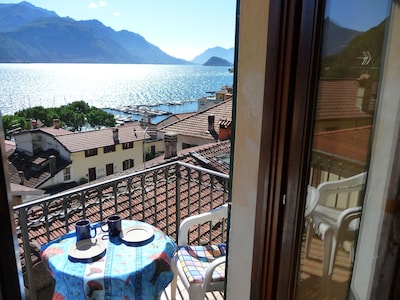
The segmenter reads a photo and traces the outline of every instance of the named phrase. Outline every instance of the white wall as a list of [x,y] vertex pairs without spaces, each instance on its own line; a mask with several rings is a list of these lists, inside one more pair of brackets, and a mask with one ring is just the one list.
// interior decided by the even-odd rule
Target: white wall
[[71,154],[72,166],[71,171],[71,175],[74,180],[78,182],[82,178],[88,179],[87,175],[88,173],[88,169],[94,167],[96,168],[96,179],[106,176],[106,165],[112,163],[114,168],[114,173],[121,172],[123,171],[123,161],[129,159],[134,159],[135,166],[139,165],[143,163],[143,141],[134,141],[134,146],[133,148],[122,150],[122,144],[116,145],[116,151],[114,152],[104,153],[102,147],[98,149],[98,155],[91,156],[89,157],[85,157],[85,151],[76,152]]
[[250,299],[254,227],[257,192],[258,171],[262,116],[262,110],[264,91],[267,29],[269,1],[250,0],[241,2],[240,13],[240,22],[238,58],[237,106],[236,123],[236,132],[234,150],[234,163],[232,179],[232,191],[231,228],[229,246],[227,289],[227,299]]
[[388,179],[391,175],[392,166],[398,163],[399,158],[394,155],[395,147],[399,140],[400,122],[400,16],[400,10],[399,5],[393,5],[390,28],[390,32],[388,38],[387,49],[382,80],[381,91],[379,97],[372,152],[370,167],[359,237],[351,287],[352,292],[357,299],[371,299],[371,290],[376,261],[378,257],[378,244],[380,237],[388,192]]

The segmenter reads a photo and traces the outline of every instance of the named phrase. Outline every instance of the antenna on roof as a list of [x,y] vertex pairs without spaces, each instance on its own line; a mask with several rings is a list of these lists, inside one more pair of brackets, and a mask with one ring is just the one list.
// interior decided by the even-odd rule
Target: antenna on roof
[[369,64],[372,58],[370,52],[368,51],[363,51],[363,56],[359,57],[356,58],[364,60],[361,63],[362,66],[367,65]]

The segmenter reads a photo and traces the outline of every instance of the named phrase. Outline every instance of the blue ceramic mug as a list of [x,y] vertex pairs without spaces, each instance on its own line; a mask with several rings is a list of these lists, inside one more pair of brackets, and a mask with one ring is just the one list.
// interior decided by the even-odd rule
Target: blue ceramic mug
[[122,227],[121,222],[121,217],[117,215],[113,215],[109,217],[108,218],[106,224],[108,225],[108,229],[106,230],[102,228],[103,231],[108,231],[109,236],[112,237],[119,236]]
[[[79,242],[79,241],[92,238],[96,236],[96,228],[92,227],[90,224],[89,220],[85,219],[84,219],[77,221],[75,225],[77,242]],[[94,232],[94,235],[92,235],[92,232]]]

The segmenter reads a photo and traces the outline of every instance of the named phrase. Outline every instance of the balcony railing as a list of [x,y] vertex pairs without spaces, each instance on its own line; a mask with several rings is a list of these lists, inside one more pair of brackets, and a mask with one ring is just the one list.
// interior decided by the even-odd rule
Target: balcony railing
[[[133,219],[145,222],[157,227],[176,240],[179,226],[182,220],[188,216],[204,212],[219,206],[228,201],[229,192],[228,187],[229,176],[224,174],[181,162],[174,162],[98,183],[83,186],[51,196],[13,207],[14,211],[21,261],[25,277],[25,284],[29,290],[30,299],[37,299],[35,284],[33,278],[33,267],[39,260],[32,245],[43,245],[73,230],[75,222],[80,219],[85,218],[93,222],[102,222],[110,215],[117,214],[124,219]],[[203,244],[210,240],[216,243],[226,242],[227,223],[207,224],[191,231],[189,239],[192,243],[198,243]]]

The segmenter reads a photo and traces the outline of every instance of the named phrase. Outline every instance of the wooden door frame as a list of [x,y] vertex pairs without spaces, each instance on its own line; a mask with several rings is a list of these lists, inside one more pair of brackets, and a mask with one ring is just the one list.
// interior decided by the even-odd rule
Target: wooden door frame
[[0,225],[1,231],[0,235],[2,244],[2,253],[0,256],[0,299],[20,299],[25,298],[25,292],[22,280],[21,266],[18,253],[18,247],[16,233],[15,222],[13,216],[11,193],[10,189],[6,155],[5,148],[2,122],[1,115],[0,118],[0,153],[1,157],[0,176]]
[[253,257],[253,266],[251,280],[251,299],[293,299],[295,292],[297,269],[303,219],[303,213],[305,204],[306,186],[309,174],[309,160],[311,149],[311,137],[316,89],[319,49],[323,16],[324,1],[312,0],[299,1],[295,0],[270,0],[265,85],[263,109],[259,179],[257,197]]

